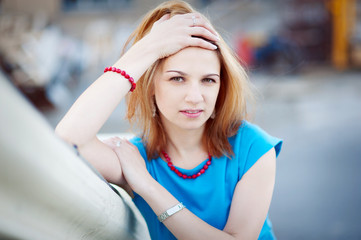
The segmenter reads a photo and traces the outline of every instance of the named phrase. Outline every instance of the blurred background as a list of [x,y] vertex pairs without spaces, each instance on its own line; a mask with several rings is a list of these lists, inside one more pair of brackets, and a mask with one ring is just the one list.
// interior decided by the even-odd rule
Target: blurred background
[[[257,90],[258,96],[257,104],[252,107],[253,114],[251,119],[271,134],[284,139],[283,149],[278,159],[277,180],[270,212],[276,234],[279,239],[361,239],[361,174],[361,0],[189,0],[192,5],[211,19],[217,29],[239,56]],[[120,55],[124,43],[143,15],[162,1],[129,0],[0,0],[0,80],[11,82],[44,116],[54,128],[75,100],[102,72],[105,67],[113,64]],[[129,124],[124,120],[125,106],[122,102],[101,130],[102,134],[129,133]]]

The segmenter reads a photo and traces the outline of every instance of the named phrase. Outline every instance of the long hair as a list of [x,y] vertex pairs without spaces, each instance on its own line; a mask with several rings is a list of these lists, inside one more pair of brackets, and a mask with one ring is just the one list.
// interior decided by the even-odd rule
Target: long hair
[[[221,81],[219,93],[215,107],[215,118],[208,120],[206,124],[202,142],[205,148],[212,155],[218,157],[225,155],[229,156],[234,154],[227,138],[236,134],[242,122],[247,117],[246,104],[247,99],[252,96],[249,86],[247,75],[233,52],[222,38],[217,44],[217,53],[221,66],[220,77]],[[156,71],[162,60],[162,58],[153,64],[141,77],[138,81],[136,90],[127,97],[128,110],[127,114],[127,118],[131,124],[136,123],[141,130],[141,138],[145,144],[148,160],[159,156],[160,151],[164,149],[167,143],[167,136],[158,114],[153,117],[154,101],[153,97],[154,89],[153,79]],[[147,13],[139,25],[131,35],[126,43],[125,47],[131,42],[134,44],[145,36],[151,29],[154,23],[166,14],[170,14],[170,17],[179,14],[191,13],[196,11],[189,4],[182,1],[170,1],[162,4],[153,10]]]

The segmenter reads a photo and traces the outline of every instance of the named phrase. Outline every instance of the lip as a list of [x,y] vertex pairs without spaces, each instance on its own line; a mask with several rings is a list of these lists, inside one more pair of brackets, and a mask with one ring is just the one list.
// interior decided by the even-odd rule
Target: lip
[[184,115],[189,118],[196,118],[200,116],[203,112],[203,110],[199,109],[188,109],[184,110],[179,111]]

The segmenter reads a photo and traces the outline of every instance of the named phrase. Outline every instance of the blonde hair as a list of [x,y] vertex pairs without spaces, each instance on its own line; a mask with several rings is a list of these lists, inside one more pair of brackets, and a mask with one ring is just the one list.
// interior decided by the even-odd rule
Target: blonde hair
[[[203,145],[212,156],[220,157],[222,155],[234,155],[231,146],[227,138],[236,134],[242,122],[247,117],[246,104],[247,99],[252,96],[249,86],[247,75],[233,52],[227,45],[222,38],[217,44],[218,46],[217,52],[221,66],[221,82],[220,89],[215,108],[216,115],[214,119],[209,119],[206,124],[203,139]],[[137,123],[142,132],[141,138],[145,144],[148,160],[157,157],[162,150],[166,148],[167,140],[166,133],[158,116],[153,117],[152,109],[154,108],[154,101],[153,97],[154,89],[153,79],[156,71],[162,60],[158,60],[146,71],[138,81],[136,90],[127,97],[128,110],[127,115],[127,119],[132,123]],[[125,47],[133,40],[133,45],[145,36],[151,29],[154,23],[166,14],[170,14],[171,17],[178,14],[183,14],[195,12],[195,10],[188,4],[182,1],[170,1],[162,4],[147,14],[136,29],[130,36]]]

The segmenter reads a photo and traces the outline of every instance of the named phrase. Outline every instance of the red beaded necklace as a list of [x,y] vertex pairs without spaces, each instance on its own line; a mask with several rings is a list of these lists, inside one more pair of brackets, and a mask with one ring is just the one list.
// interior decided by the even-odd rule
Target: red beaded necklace
[[212,157],[209,153],[208,156],[208,160],[204,165],[202,169],[197,173],[192,175],[187,175],[181,172],[177,169],[174,166],[170,158],[166,152],[164,151],[162,151],[162,153],[166,160],[168,164],[168,167],[178,175],[178,176],[183,178],[184,179],[194,179],[200,176],[205,173],[205,172],[208,168],[210,164],[211,166]]

